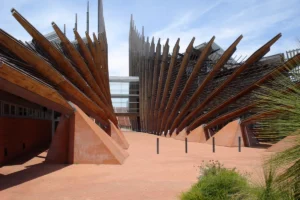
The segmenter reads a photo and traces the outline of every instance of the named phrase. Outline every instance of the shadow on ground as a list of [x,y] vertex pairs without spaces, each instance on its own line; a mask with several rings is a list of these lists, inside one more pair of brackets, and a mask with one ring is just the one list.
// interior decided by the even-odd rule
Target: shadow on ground
[[36,148],[32,150],[28,152],[27,152],[23,155],[19,156],[15,158],[11,161],[8,162],[4,164],[4,166],[21,165],[22,165],[30,160],[35,157],[41,158],[44,159],[47,157],[39,155],[44,152],[47,154],[48,150],[48,148]]
[[40,159],[45,159],[45,155],[47,154],[47,149],[43,148],[38,148],[40,149],[35,149],[25,155],[18,157],[11,161],[5,164],[4,166],[16,166],[25,165],[25,169],[8,174],[1,174],[0,172],[0,191],[19,185],[23,183],[40,177],[51,173],[66,167],[69,165],[59,164],[48,164],[44,162],[41,162],[37,164],[29,165],[26,166],[26,162],[27,162],[36,157]]
[[56,171],[64,168],[68,166],[69,165],[63,165],[49,164],[41,163],[34,165],[28,166],[23,170],[6,175],[0,174],[0,191],[19,185],[23,183],[40,177]]

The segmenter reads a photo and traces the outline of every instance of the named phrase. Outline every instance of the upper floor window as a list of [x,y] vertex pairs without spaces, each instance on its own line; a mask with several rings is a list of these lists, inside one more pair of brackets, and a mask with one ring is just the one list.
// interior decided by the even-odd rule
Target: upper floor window
[[9,115],[10,113],[10,108],[9,104],[4,103],[3,108],[4,106],[3,113],[5,115]]
[[10,114],[12,115],[16,115],[16,106],[14,105],[10,105]]
[[48,110],[44,112],[43,108],[38,109],[28,108],[18,105],[7,102],[0,101],[0,116],[5,116],[22,117],[33,118],[42,119],[46,119],[50,120],[52,115],[52,111],[50,110]]

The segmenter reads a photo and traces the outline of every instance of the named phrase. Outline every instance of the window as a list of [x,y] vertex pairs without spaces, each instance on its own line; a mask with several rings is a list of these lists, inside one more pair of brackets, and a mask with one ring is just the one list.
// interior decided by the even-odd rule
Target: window
[[18,107],[18,114],[19,116],[23,116],[23,107]]
[[16,115],[16,106],[15,105],[11,105],[10,108],[10,114],[12,115]]
[[34,110],[34,117],[38,118],[39,117],[39,113],[38,110]]
[[28,113],[27,109],[28,110],[27,108],[23,108],[23,114],[24,116],[28,116],[27,113]]
[[[52,116],[52,110],[48,110],[46,107],[38,109],[29,108],[21,106],[7,102],[1,102],[0,100],[0,116],[9,116],[24,117],[41,119],[45,119],[50,120]],[[61,114],[59,113],[55,114],[58,116]]]
[[9,109],[10,111],[9,107],[9,104],[4,104],[4,115],[9,115],[10,114]]
[[32,110],[30,107],[28,116],[33,116],[33,108]]

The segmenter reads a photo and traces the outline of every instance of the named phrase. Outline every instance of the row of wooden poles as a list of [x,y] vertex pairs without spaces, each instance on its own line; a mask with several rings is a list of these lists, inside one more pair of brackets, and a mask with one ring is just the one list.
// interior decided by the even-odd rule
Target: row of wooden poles
[[[163,133],[166,135],[168,131],[172,134],[175,130],[176,135],[185,128],[189,132],[206,122],[230,104],[256,89],[262,84],[271,79],[277,72],[287,70],[287,65],[289,68],[297,66],[297,62],[300,58],[299,54],[280,65],[274,70],[260,78],[252,84],[248,86],[237,94],[230,97],[219,105],[211,109],[207,112],[199,116],[206,106],[219,94],[235,79],[246,69],[257,62],[270,51],[271,46],[281,37],[281,33],[277,35],[265,44],[255,52],[244,62],[238,67],[234,71],[222,84],[216,88],[198,104],[191,110],[192,107],[197,101],[207,85],[220,70],[228,61],[236,50],[237,46],[243,37],[242,35],[237,38],[221,56],[192,95],[191,97],[186,98],[189,90],[195,81],[198,73],[201,67],[212,51],[212,45],[215,39],[214,35],[202,50],[179,96],[176,96],[179,90],[183,75],[189,62],[195,39],[193,37],[186,49],[182,59],[179,64],[178,73],[174,74],[174,69],[181,54],[179,54],[179,48],[180,38],[176,41],[171,55],[169,55],[169,39],[167,39],[162,49],[159,39],[155,48],[154,38],[149,43],[149,38],[145,39],[144,30],[140,34],[135,26],[131,17],[130,27],[129,48],[129,61],[130,75],[135,76],[139,76],[140,80],[139,94],[140,102],[139,106],[140,116],[140,130],[146,132],[160,135]],[[253,108],[255,104],[250,104],[219,117],[215,118],[208,123],[205,127],[213,127],[223,122],[227,119],[237,117]],[[175,79],[175,82],[171,83],[171,79]],[[167,69],[167,74],[163,73]]]
[[[56,48],[54,44],[50,42],[32,25],[19,13],[15,9],[11,9],[12,14],[15,18],[32,37],[34,41],[43,52],[49,56],[47,58],[42,56],[34,49],[16,39],[1,29],[0,32],[0,40],[1,48],[4,48],[24,63],[32,68],[55,89],[52,93],[58,93],[59,96],[68,101],[71,101],[76,104],[89,115],[101,123],[102,126],[108,134],[110,130],[110,121],[116,125],[118,123],[113,109],[109,85],[109,77],[107,55],[107,46],[105,33],[98,34],[98,39],[95,33],[93,35],[94,42],[86,32],[86,38],[88,43],[87,46],[75,28],[74,33],[79,46],[79,50],[70,42],[57,25],[53,21],[52,26],[61,41],[63,52]],[[44,96],[53,103],[49,106],[55,110],[67,114],[73,113],[73,109],[67,108],[66,104],[62,103],[62,100],[58,101],[55,95]],[[10,80],[9,74],[6,75],[3,70],[14,71],[11,63],[2,60],[2,68],[0,67],[1,78]],[[19,83],[21,87],[25,87],[31,81],[29,76],[26,77],[26,73],[23,73],[24,76],[22,80],[28,80]],[[43,91],[38,91],[38,88],[28,87],[26,88],[32,92],[43,96]],[[43,87],[45,93],[52,88]],[[44,102],[39,102],[42,106]],[[18,82],[13,83],[18,85]],[[63,107],[66,109],[61,109]]]

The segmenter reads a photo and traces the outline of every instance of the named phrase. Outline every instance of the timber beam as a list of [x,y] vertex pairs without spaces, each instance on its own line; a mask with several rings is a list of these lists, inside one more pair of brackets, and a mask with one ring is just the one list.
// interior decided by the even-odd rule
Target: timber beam
[[195,116],[198,112],[198,108],[191,113],[179,124],[179,122],[183,116],[187,113],[190,108],[197,99],[204,89],[204,88],[207,84],[221,68],[230,58],[236,50],[236,47],[241,40],[243,36],[239,36],[224,53],[218,61],[211,72],[209,72],[209,73],[203,81],[200,86],[193,95],[183,109],[176,119],[172,129],[173,131],[178,125],[178,129],[177,132],[178,133],[185,128],[190,120],[195,117]]
[[190,131],[194,129],[200,124],[230,104],[243,96],[253,90],[259,87],[261,84],[275,76],[280,72],[287,71],[297,66],[298,66],[298,62],[296,62],[300,60],[300,54],[297,54],[297,55],[285,62],[283,65],[279,66],[272,71],[268,73],[263,77],[257,81],[246,88],[236,95],[228,99],[222,104],[213,109],[204,115],[203,115],[198,118],[189,126],[188,126],[187,130]]
[[155,104],[157,89],[159,75],[158,73],[159,71],[158,66],[159,68],[159,64],[161,57],[161,48],[160,39],[159,39],[156,46],[155,58],[154,65],[153,78],[151,96],[150,108],[149,112],[150,118],[149,122],[150,124],[150,131],[153,132],[154,132],[154,116]]
[[[92,55],[94,61],[96,64],[96,52],[95,47],[88,33],[86,31],[85,33],[88,44],[89,49]],[[97,64],[96,67],[98,67]],[[98,71],[100,71],[99,68]]]
[[180,47],[179,45],[180,39],[178,38],[175,45],[173,49],[172,56],[170,60],[166,81],[164,86],[163,95],[161,100],[160,107],[158,113],[158,117],[156,131],[158,134],[161,126],[161,123],[166,104],[168,101],[168,97],[167,97],[171,82],[172,74],[174,67],[176,63],[177,57]]
[[155,50],[154,37],[153,37],[151,42],[149,54],[148,61],[148,67],[149,77],[147,85],[148,85],[147,102],[147,112],[148,116],[147,117],[147,132],[149,132],[151,131],[150,122],[149,122],[151,118],[150,118],[149,114],[151,111],[151,95],[153,83],[153,78],[154,58]]
[[[247,125],[254,122],[258,121],[263,118],[277,116],[277,114],[282,113],[282,108],[284,108],[284,111],[288,111],[292,112],[294,109],[294,107],[290,107],[284,106],[284,107],[272,110],[264,111],[251,116],[243,120],[242,120],[241,124],[246,125]],[[284,94],[288,94],[289,92],[293,92],[294,89],[290,87],[281,92]],[[293,87],[297,88],[300,87],[300,83],[298,83]],[[259,104],[260,102],[256,103]],[[262,103],[264,103],[263,100]]]
[[[252,65],[256,62],[260,60],[264,55],[270,51],[270,47],[281,37],[281,34],[278,34],[250,56],[246,61],[246,62],[236,69],[225,81],[208,96],[200,105],[198,105],[196,109],[186,117],[186,123],[196,116],[202,109],[228,85],[231,82],[239,75],[248,67]],[[187,125],[185,124],[181,126],[177,129],[179,130],[183,127]],[[179,118],[178,121],[180,120]]]
[[21,97],[30,101],[61,113],[69,115],[73,113],[74,111],[70,104],[54,89],[39,81],[35,78],[27,75],[18,70],[11,66],[7,63],[2,62],[0,65],[0,89],[2,90]]
[[81,37],[78,32],[74,29],[74,33],[80,49],[81,49],[83,56],[86,61],[90,71],[94,77],[97,83],[101,90],[104,94],[106,98],[106,102],[109,102],[108,99],[109,98],[107,94],[105,94],[104,82],[99,75],[96,65],[91,54],[91,53]]
[[168,55],[169,49],[169,40],[168,38],[164,46],[163,53],[160,70],[159,76],[158,87],[156,95],[156,97],[154,109],[154,119],[153,117],[154,124],[152,128],[152,130],[156,132],[157,130],[158,118],[159,106],[161,102],[161,92],[163,87],[164,73],[166,67]]
[[241,121],[242,126],[243,125],[247,125],[251,123],[253,123],[260,120],[260,119],[265,118],[270,116],[274,116],[277,113],[281,111],[277,110],[271,110],[273,111],[264,112],[253,115]]
[[[100,108],[104,110],[107,110],[107,105],[104,104],[98,96],[84,80],[81,75],[77,72],[70,62],[60,53],[58,49],[57,49],[39,32],[21,15],[14,9],[12,9],[12,14],[16,19],[25,29],[37,42],[57,63],[60,68],[64,70],[66,77],[70,78],[75,85],[79,87],[89,97],[96,103],[97,103]],[[117,124],[117,120],[115,116],[109,110],[105,116],[109,116],[109,118],[116,126]],[[54,68],[51,65],[50,68]],[[20,54],[15,54],[18,55]]]
[[[173,122],[175,117],[179,110],[182,105],[187,93],[195,79],[200,70],[200,69],[203,65],[204,62],[208,57],[211,51],[211,47],[214,41],[215,37],[214,35],[209,42],[208,42],[203,50],[200,54],[192,72],[187,81],[175,105],[172,110],[171,114],[168,119],[167,123],[165,126],[165,132],[170,128],[170,124]],[[219,69],[214,68],[205,79],[201,84],[199,88],[201,90],[203,90],[205,86],[214,75]],[[170,131],[172,134],[174,130],[171,129]],[[174,122],[173,125],[174,127]]]
[[113,119],[114,116],[113,111],[114,110],[110,110],[106,107],[110,107],[110,103],[109,99],[105,98],[105,91],[101,90],[99,86],[95,80],[88,67],[80,54],[75,48],[74,46],[63,33],[53,21],[52,25],[56,33],[62,42],[62,44],[67,53],[70,57],[71,59],[76,65],[79,69],[85,80],[88,83],[99,98],[95,102],[106,112],[111,116],[112,121],[117,121],[117,119]]
[[[195,40],[195,37],[193,37],[187,48],[182,61],[179,68],[179,71],[176,77],[175,83],[174,83],[172,91],[166,107],[162,120],[162,123],[160,128],[159,135],[163,131],[165,127],[164,126],[166,123],[167,118],[169,115],[173,106],[174,101],[176,96],[176,93],[179,87],[180,82],[183,74],[190,59],[190,55],[193,49],[193,44]],[[166,133],[166,130],[165,131]]]
[[62,45],[72,61],[73,62],[74,62],[79,69],[85,80],[88,83],[95,93],[96,93],[103,103],[107,103],[108,104],[107,100],[105,97],[103,92],[100,88],[96,82],[89,69],[79,52],[75,49],[74,45],[68,40],[64,34],[58,27],[54,22],[52,22],[52,26],[56,33],[60,39],[62,43]]
[[149,90],[148,86],[149,78],[148,73],[149,75],[149,62],[150,48],[149,37],[147,37],[146,44],[145,52],[144,69],[144,87],[143,85],[144,91],[143,97],[144,107],[143,105],[144,109],[143,113],[144,119],[144,131],[147,131],[148,129],[148,107],[147,98]]
[[100,74],[103,80],[104,80],[104,84],[105,92],[108,96],[108,102],[110,103],[112,112],[113,112],[112,104],[111,100],[111,96],[109,86],[109,80],[108,75],[105,69],[107,67],[105,67],[106,65],[104,51],[101,50],[101,46],[94,32],[93,34],[94,42],[96,53],[96,65],[98,65],[98,69],[100,70]]
[[255,103],[239,108],[231,112],[225,114],[217,118],[216,118],[212,121],[207,124],[204,128],[207,129],[213,128],[213,127],[229,120],[240,116],[240,115],[245,113],[254,108],[257,104],[258,103]]
[[94,118],[101,118],[101,122],[105,125],[109,125],[108,120],[107,122],[108,117],[106,113],[98,106],[93,106],[96,104],[92,100],[88,98],[80,91],[70,82],[68,81],[57,71],[47,62],[42,58],[26,47],[21,43],[6,33],[2,30],[0,30],[0,44],[16,55],[17,55],[23,60],[32,66],[36,70],[45,78],[50,81],[53,85],[71,96],[73,95],[73,91],[77,91],[76,96],[73,97],[79,101],[79,102],[86,103],[90,110]]

